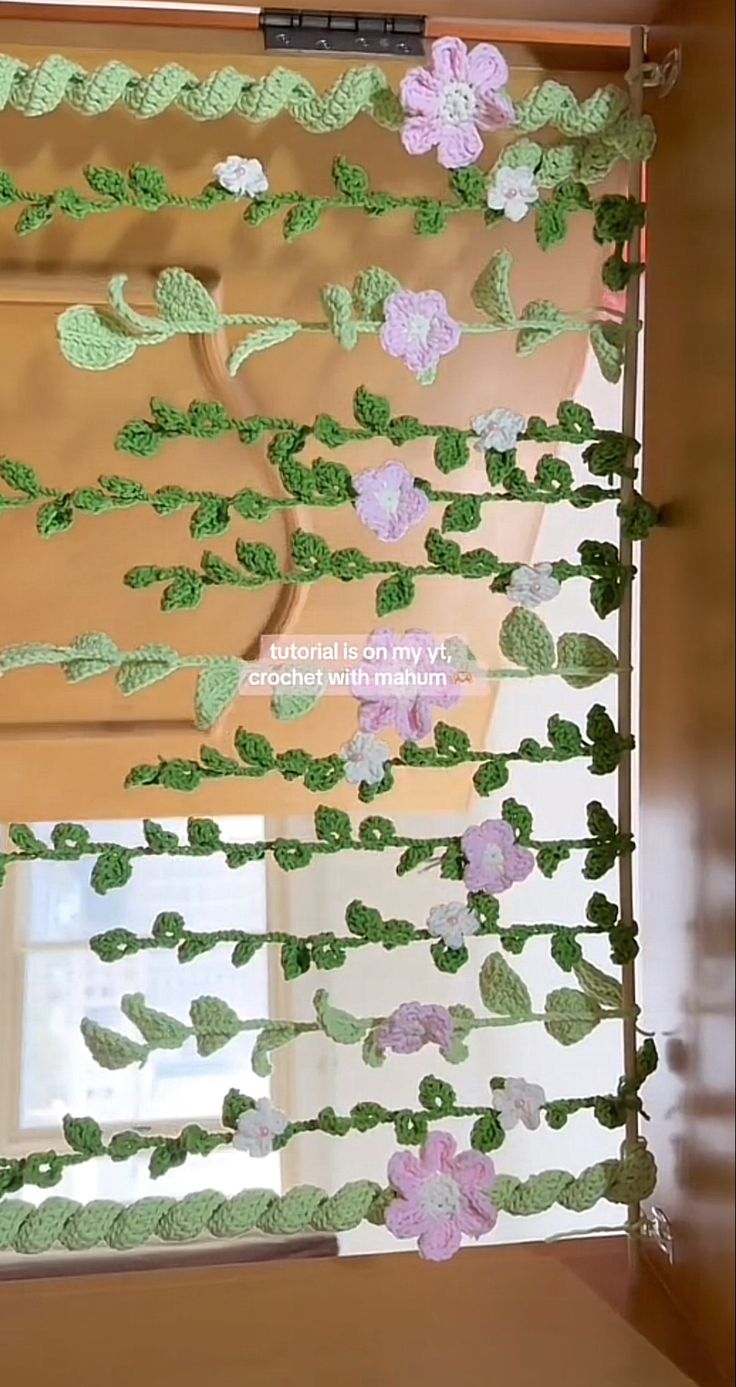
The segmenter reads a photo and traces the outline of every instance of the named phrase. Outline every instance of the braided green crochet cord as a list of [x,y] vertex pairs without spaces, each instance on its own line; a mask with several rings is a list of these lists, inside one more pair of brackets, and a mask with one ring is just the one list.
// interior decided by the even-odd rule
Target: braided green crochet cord
[[[371,1181],[354,1181],[343,1186],[332,1196],[315,1186],[297,1186],[282,1197],[268,1190],[247,1190],[229,1198],[213,1191],[198,1192],[179,1199],[153,1196],[126,1205],[110,1200],[98,1200],[86,1205],[64,1198],[49,1198],[36,1207],[20,1200],[0,1201],[0,1249],[30,1256],[57,1248],[77,1252],[101,1246],[127,1251],[155,1240],[174,1243],[191,1242],[206,1233],[219,1238],[239,1238],[256,1231],[279,1237],[312,1231],[344,1232],[357,1227],[365,1221],[380,1225],[394,1193]],[[617,1158],[584,1169],[578,1177],[564,1171],[546,1171],[522,1181],[510,1176],[499,1176],[493,1188],[493,1202],[500,1211],[522,1216],[545,1212],[556,1204],[570,1211],[585,1212],[602,1199],[617,1204],[637,1203],[649,1197],[656,1184],[656,1163],[643,1142]]]
[[[0,112],[9,107],[31,117],[48,115],[64,104],[85,115],[101,115],[121,103],[137,118],[150,119],[174,106],[197,121],[211,120],[237,114],[254,123],[263,123],[286,113],[311,133],[327,133],[344,128],[363,113],[387,129],[397,131],[403,125],[404,113],[385,73],[378,67],[352,68],[341,74],[325,95],[320,95],[309,81],[294,70],[278,68],[257,79],[225,67],[203,79],[176,63],[167,64],[145,76],[116,59],[92,71],[60,55],[51,55],[34,66],[10,55],[0,55]],[[514,127],[527,134],[548,126],[575,138],[609,132],[631,114],[627,93],[621,88],[608,85],[580,101],[570,89],[554,81],[545,81],[514,105]]]

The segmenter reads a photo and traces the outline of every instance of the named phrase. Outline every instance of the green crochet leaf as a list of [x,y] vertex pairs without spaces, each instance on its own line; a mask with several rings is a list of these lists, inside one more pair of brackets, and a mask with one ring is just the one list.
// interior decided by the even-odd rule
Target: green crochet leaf
[[313,1002],[318,1023],[323,1032],[331,1039],[337,1043],[350,1045],[360,1043],[365,1037],[369,1029],[369,1025],[345,1011],[330,1005],[327,992],[320,988],[314,995]]
[[[563,680],[570,686],[576,689],[584,689],[592,686],[617,669],[618,661],[616,654],[596,637],[585,633],[565,633],[557,640],[557,660]],[[588,672],[571,674],[564,671],[572,669],[581,669]]]
[[143,646],[134,651],[129,659],[121,664],[116,677],[117,686],[124,695],[132,695],[166,678],[177,666],[179,657],[176,651],[167,646]]
[[318,199],[306,198],[291,208],[284,219],[283,230],[284,240],[292,242],[301,236],[318,227],[321,219],[321,205]]
[[77,658],[73,657],[65,662],[62,668],[66,679],[71,683],[77,683],[118,668],[120,661],[120,651],[115,642],[104,633],[85,633],[73,638],[71,648]]
[[379,267],[370,267],[357,275],[352,288],[352,301],[357,317],[373,322],[382,322],[385,315],[385,301],[391,295],[401,290],[401,283],[387,271]]
[[625,332],[621,325],[613,323],[602,324],[596,323],[591,327],[589,336],[590,344],[604,378],[611,383],[619,383],[622,374],[625,351]]
[[110,1070],[119,1070],[134,1064],[143,1064],[148,1057],[148,1048],[133,1041],[87,1018],[83,1018],[80,1028],[85,1044],[93,1059],[103,1068]]
[[544,1024],[549,1035],[563,1046],[570,1046],[582,1040],[595,1029],[601,1019],[601,1010],[596,1000],[585,993],[568,988],[561,988],[550,993],[546,999],[545,1008],[548,1018]]
[[104,1155],[105,1150],[102,1130],[99,1124],[93,1119],[89,1117],[75,1118],[67,1113],[63,1120],[63,1130],[65,1139],[72,1151],[88,1157]]
[[197,681],[195,696],[195,714],[197,727],[202,730],[211,730],[239,695],[243,668],[242,662],[235,658],[224,658],[216,661],[200,672]]
[[268,1024],[259,1034],[254,1045],[251,1057],[251,1065],[254,1072],[261,1077],[268,1077],[272,1072],[271,1055],[274,1050],[287,1044],[299,1034],[296,1024],[278,1022]]
[[500,953],[495,952],[489,955],[482,965],[479,977],[479,989],[484,1004],[489,1011],[521,1020],[531,1015],[533,1010],[531,997],[525,984],[519,975],[508,964]]
[[368,1032],[363,1042],[361,1056],[364,1063],[370,1067],[375,1068],[382,1067],[386,1058],[385,1051],[381,1049],[377,1042],[377,1032],[378,1028],[374,1028]]
[[415,596],[415,582],[412,574],[402,571],[382,580],[377,589],[375,603],[376,614],[381,617],[406,608],[410,606]]
[[125,994],[121,999],[121,1010],[125,1016],[138,1030],[146,1042],[157,1049],[175,1050],[181,1047],[189,1037],[189,1029],[175,1018],[163,1012],[147,1007],[143,993]]
[[195,1033],[198,1054],[204,1057],[214,1054],[240,1033],[242,1028],[239,1018],[233,1009],[221,999],[211,996],[202,996],[192,1001],[190,1008],[191,1023]]
[[183,269],[175,267],[166,269],[158,276],[154,293],[155,301],[162,318],[179,331],[189,333],[212,333],[221,326],[222,317],[213,298],[204,286],[194,275]]
[[340,285],[327,285],[322,292],[322,300],[330,330],[343,349],[352,350],[358,344],[358,331],[353,315],[353,297],[348,289]]
[[544,622],[533,612],[521,607],[515,607],[503,621],[499,635],[499,642],[502,653],[513,663],[527,670],[532,674],[546,674],[551,672],[555,665],[555,643]]
[[603,1008],[620,1009],[623,1005],[623,989],[620,981],[608,975],[584,959],[573,965],[573,971],[583,992]]
[[272,713],[279,721],[292,722],[308,715],[317,705],[321,700],[324,689],[320,689],[313,693],[290,692],[276,693],[272,696],[270,703]]
[[521,356],[528,356],[560,335],[566,328],[566,315],[555,305],[546,299],[528,302],[522,311],[522,320],[530,320],[534,325],[518,330],[516,342],[516,353]]
[[140,342],[109,316],[93,308],[78,306],[66,309],[57,320],[57,333],[62,354],[70,364],[81,369],[100,371],[111,369],[122,364],[134,356]]
[[510,292],[510,275],[514,259],[508,251],[502,250],[495,253],[476,281],[471,291],[471,297],[474,305],[488,317],[492,323],[500,327],[512,327],[516,322],[516,314]]
[[292,338],[300,329],[300,323],[289,320],[282,320],[281,322],[251,333],[236,346],[228,358],[228,374],[233,377],[247,359],[254,354],[278,345]]

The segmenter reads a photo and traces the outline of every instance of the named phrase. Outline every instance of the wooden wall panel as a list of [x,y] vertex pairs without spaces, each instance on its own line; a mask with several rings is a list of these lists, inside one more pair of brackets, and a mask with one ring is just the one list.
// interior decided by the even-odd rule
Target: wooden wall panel
[[651,35],[654,54],[661,55],[677,41],[682,44],[682,77],[667,99],[650,103],[659,129],[659,149],[651,165],[648,243],[645,460],[646,492],[663,509],[663,525],[646,545],[643,563],[642,702],[641,746],[643,818],[638,866],[641,884],[642,990],[646,1021],[661,1034],[662,1069],[647,1091],[651,1138],[662,1171],[656,1200],[670,1220],[674,1238],[674,1266],[653,1254],[666,1283],[711,1351],[725,1382],[733,1382],[734,1326],[734,588],[733,234],[734,188],[733,0],[677,1]]

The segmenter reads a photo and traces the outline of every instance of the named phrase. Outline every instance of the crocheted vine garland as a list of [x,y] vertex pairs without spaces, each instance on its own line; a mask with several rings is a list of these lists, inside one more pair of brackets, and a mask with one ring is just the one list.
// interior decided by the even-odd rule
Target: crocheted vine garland
[[147,1005],[142,993],[124,995],[120,1003],[123,1016],[136,1027],[142,1038],[141,1043],[85,1017],[80,1028],[89,1053],[101,1067],[113,1071],[144,1063],[155,1050],[178,1050],[194,1037],[198,1055],[208,1057],[245,1032],[257,1032],[251,1058],[253,1072],[263,1077],[272,1073],[271,1054],[303,1035],[321,1033],[337,1044],[361,1045],[363,1062],[372,1067],[382,1067],[388,1052],[399,1054],[415,1053],[425,1045],[436,1044],[443,1059],[452,1064],[462,1063],[469,1055],[467,1040],[475,1031],[518,1024],[543,1023],[549,1035],[565,1047],[580,1041],[604,1020],[636,1019],[637,1011],[625,1008],[621,984],[582,958],[572,968],[580,988],[559,988],[548,993],[542,1011],[535,1010],[527,986],[498,952],[486,957],[479,974],[479,994],[491,1016],[479,1016],[466,1007],[403,1003],[386,1017],[356,1017],[330,1004],[326,990],[318,989],[313,998],[315,1021],[241,1018],[228,1003],[215,996],[196,997],[190,1005],[190,1025]]
[[621,966],[638,955],[637,926],[621,923],[618,906],[596,891],[587,902],[586,924],[572,926],[550,923],[499,925],[500,907],[496,897],[484,891],[470,891],[463,906],[460,902],[432,907],[424,929],[405,919],[385,919],[378,910],[355,899],[345,909],[346,935],[338,936],[331,930],[299,936],[281,931],[254,932],[238,929],[192,930],[178,912],[160,912],[153,922],[150,935],[141,936],[117,926],[90,938],[90,948],[103,963],[114,963],[150,949],[176,951],[177,962],[184,965],[222,945],[232,946],[230,961],[233,967],[245,967],[264,948],[277,947],[282,975],[288,982],[314,969],[331,972],[342,967],[352,952],[374,946],[390,951],[417,943],[431,942],[430,955],[437,970],[454,974],[468,963],[470,955],[464,939],[485,936],[495,937],[507,953],[519,956],[531,939],[548,938],[550,955],[560,969],[569,972],[584,959],[580,940],[606,934],[612,963]]
[[555,713],[547,721],[549,745],[544,746],[535,738],[524,738],[515,751],[501,752],[473,749],[466,731],[441,721],[433,728],[434,748],[419,747],[414,741],[404,741],[394,757],[387,744],[368,733],[359,734],[338,753],[319,758],[298,747],[279,752],[265,735],[238,728],[233,739],[236,759],[211,746],[200,747],[200,760],[159,757],[157,764],[140,764],[130,771],[125,782],[127,788],[155,786],[178,792],[192,793],[209,780],[238,779],[260,779],[276,773],[288,782],[301,781],[305,788],[319,794],[345,782],[355,785],[360,802],[369,803],[394,787],[394,769],[450,769],[467,764],[478,765],[471,781],[477,793],[485,798],[507,785],[511,763],[565,762],[578,758],[590,758],[590,773],[607,776],[617,770],[623,750],[633,750],[634,738],[621,738],[603,705],[593,705],[586,720],[586,739],[579,726]]
[[[291,1122],[265,1099],[258,1101],[232,1088],[223,1101],[221,1130],[209,1130],[190,1123],[175,1137],[133,1130],[119,1131],[107,1139],[93,1118],[66,1116],[62,1127],[69,1152],[41,1151],[20,1159],[0,1158],[0,1196],[28,1187],[52,1188],[62,1180],[65,1170],[105,1157],[118,1164],[150,1151],[149,1174],[154,1180],[183,1165],[190,1155],[206,1156],[229,1146],[258,1158],[283,1149],[297,1136],[317,1131],[336,1137],[368,1131],[382,1125],[392,1125],[398,1144],[418,1146],[427,1140],[431,1122],[475,1117],[470,1136],[470,1149],[485,1153],[500,1149],[520,1107],[524,1125],[533,1130],[539,1126],[542,1115],[550,1129],[560,1130],[574,1114],[589,1110],[599,1124],[610,1130],[623,1126],[629,1113],[641,1111],[640,1088],[657,1066],[657,1051],[650,1039],[638,1050],[636,1077],[631,1081],[621,1078],[616,1093],[548,1100],[542,1087],[496,1075],[490,1082],[492,1104],[460,1105],[453,1086],[429,1074],[418,1085],[418,1109],[387,1109],[375,1102],[357,1102],[344,1117],[328,1106],[312,1118]],[[557,1016],[549,1022],[551,1028],[560,1020]]]
[[[469,532],[481,525],[483,505],[499,502],[568,503],[581,510],[606,501],[615,501],[626,539],[643,540],[657,520],[657,510],[634,490],[632,501],[621,502],[621,489],[610,484],[614,478],[636,480],[639,443],[621,433],[597,428],[588,408],[568,400],[559,403],[555,424],[534,416],[526,418],[500,407],[474,418],[468,428],[424,422],[411,415],[394,416],[389,399],[359,385],[353,400],[354,425],[346,425],[331,415],[321,414],[310,424],[262,415],[236,418],[219,402],[193,400],[184,412],[157,397],[150,400],[151,419],[133,419],[117,433],[115,448],[140,459],[156,456],[168,442],[181,437],[208,442],[233,434],[246,446],[258,445],[271,433],[266,451],[291,502],[318,507],[354,503],[357,493],[354,474],[344,465],[320,458],[307,466],[297,459],[311,438],[332,449],[381,438],[398,448],[421,439],[434,439],[433,458],[437,469],[446,475],[469,464],[473,450],[482,454],[491,491],[472,493],[438,490],[424,479],[408,476],[432,503],[446,503],[441,525],[443,532]],[[66,495],[44,509],[37,525],[43,533],[55,533],[72,525],[75,509],[94,511],[145,502],[146,496],[158,514],[171,514],[195,502],[198,509],[189,526],[193,539],[225,534],[232,510],[250,520],[265,520],[284,505],[279,499],[247,489],[232,497],[168,486],[149,494],[138,482],[102,477],[101,492]],[[522,442],[583,444],[582,461],[597,482],[576,487],[570,464],[547,452],[538,461],[532,478],[518,464],[518,445]],[[39,496],[35,474],[22,463],[0,464],[0,477],[27,498],[11,505],[30,505]]]
[[[371,852],[401,849],[395,872],[400,877],[420,867],[436,866],[444,879],[464,881],[469,890],[503,890],[529,875],[535,865],[544,877],[551,877],[573,852],[585,852],[582,874],[593,881],[606,874],[620,857],[630,854],[635,846],[630,834],[622,832],[604,806],[595,800],[586,805],[587,836],[580,838],[534,839],[532,812],[512,798],[502,801],[501,818],[470,827],[461,835],[426,837],[399,835],[391,819],[375,815],[363,818],[355,828],[346,812],[321,805],[314,813],[314,841],[280,838],[254,842],[225,841],[215,820],[189,818],[186,843],[154,821],[142,821],[143,844],[136,846],[94,841],[87,828],[77,823],[56,824],[51,830],[51,846],[40,839],[27,824],[12,824],[7,832],[14,851],[0,852],[0,882],[10,865],[31,861],[77,861],[84,857],[96,857],[89,883],[99,895],[123,887],[131,880],[135,860],[163,855],[190,857],[221,855],[232,870],[271,856],[282,871],[305,869],[316,856],[348,851]],[[498,849],[499,861],[487,879],[485,850],[490,843]]]
[[[143,1246],[154,1239],[178,1243],[192,1241],[204,1233],[223,1238],[242,1237],[254,1231],[280,1236],[309,1231],[346,1231],[364,1222],[391,1227],[390,1205],[404,1203],[397,1185],[401,1171],[392,1165],[387,1188],[368,1180],[347,1183],[332,1196],[314,1186],[297,1186],[282,1197],[268,1190],[250,1189],[230,1197],[208,1190],[176,1199],[160,1196],[148,1197],[126,1206],[111,1200],[97,1200],[87,1205],[59,1197],[45,1200],[37,1207],[15,1200],[0,1201],[0,1249],[31,1255],[59,1247],[75,1252],[103,1245],[121,1250]],[[623,1151],[619,1159],[603,1161],[582,1171],[579,1176],[560,1170],[546,1171],[522,1181],[512,1176],[497,1176],[490,1160],[480,1154],[483,1190],[492,1197],[490,1227],[499,1211],[523,1217],[543,1212],[557,1205],[574,1212],[586,1211],[603,1199],[615,1204],[630,1204],[648,1198],[656,1185],[656,1163],[642,1141]],[[454,1156],[455,1142],[448,1134],[435,1133],[424,1143],[425,1169],[432,1171],[439,1136],[445,1156]]]
[[[69,645],[34,642],[0,648],[0,677],[30,669],[57,666],[71,684],[114,671],[118,689],[125,695],[135,694],[183,670],[199,670],[194,700],[196,726],[209,731],[239,696],[250,669],[249,662],[230,655],[183,655],[167,645],[146,645],[126,653],[105,633],[86,633],[76,637]],[[587,688],[618,671],[617,655],[595,636],[584,633],[565,633],[555,640],[542,620],[532,611],[516,606],[504,620],[501,630],[501,651],[511,663],[499,669],[476,671],[474,677],[491,681],[556,676],[575,689]]]
[[[116,59],[93,71],[60,55],[52,55],[33,65],[10,55],[0,55],[0,111],[10,108],[30,117],[46,116],[65,104],[84,115],[100,115],[120,104],[139,119],[150,119],[173,107],[198,120],[217,120],[234,113],[254,123],[265,123],[285,113],[311,133],[329,133],[343,129],[360,115],[367,115],[384,128],[396,131],[403,127],[406,113],[386,74],[378,67],[363,66],[344,71],[323,95],[306,78],[293,69],[276,68],[257,79],[228,67],[202,78],[173,62],[143,76]],[[640,122],[632,115],[626,90],[611,85],[596,91],[581,101],[570,89],[554,81],[546,81],[515,103],[510,103],[509,118],[503,122],[528,135],[546,127],[573,138],[617,133],[634,126],[645,150],[651,146],[651,122]],[[638,147],[635,142],[628,157],[633,157]],[[488,44],[479,47],[497,54]]]
[[[603,271],[604,284],[613,289],[621,289],[634,268],[614,271],[613,263],[620,261],[634,225],[643,225],[645,206],[621,195],[605,195],[596,201],[590,197],[589,185],[605,178],[622,154],[615,143],[600,137],[588,142],[544,148],[526,139],[506,147],[488,175],[474,167],[454,171],[449,177],[449,199],[397,194],[373,189],[367,171],[338,155],[331,165],[335,196],[321,196],[299,191],[277,193],[236,191],[216,176],[195,195],[179,195],[170,189],[164,172],[152,164],[133,164],[125,173],[113,167],[86,165],[82,172],[91,194],[66,185],[44,194],[20,189],[9,171],[0,169],[0,208],[22,207],[14,228],[23,237],[50,225],[59,213],[76,221],[128,210],[151,213],[166,210],[211,211],[223,205],[248,201],[242,214],[245,224],[254,228],[284,212],[282,236],[289,243],[317,227],[326,211],[358,211],[373,217],[408,211],[412,213],[410,225],[418,236],[438,236],[457,214],[480,214],[488,228],[504,220],[504,210],[491,206],[500,169],[527,169],[532,180],[528,189],[529,209],[534,211],[537,244],[545,251],[565,241],[570,215],[577,211],[592,211],[595,238],[601,245],[612,243],[615,248]],[[232,156],[229,162],[246,168],[252,162]],[[259,182],[268,182],[262,170]]]
[[[276,549],[264,543],[236,540],[235,551],[237,566],[208,549],[201,554],[199,571],[188,565],[138,564],[124,575],[124,583],[133,590],[143,590],[165,583],[159,606],[164,612],[198,609],[209,587],[221,587],[251,591],[276,583],[282,587],[311,585],[329,578],[345,583],[382,575],[375,594],[375,613],[379,618],[410,607],[416,596],[416,579],[455,577],[471,580],[493,579],[489,591],[509,594],[513,601],[515,577],[531,569],[521,561],[506,563],[486,547],[464,552],[456,541],[446,539],[439,530],[430,529],[423,544],[428,563],[411,565],[395,560],[373,560],[355,547],[333,550],[320,535],[298,528],[289,541],[291,569],[282,568]],[[576,565],[563,558],[543,565],[544,576],[552,580],[550,594],[559,592],[561,584],[579,576],[590,580],[590,602],[601,619],[619,608],[635,570],[620,562],[618,549],[615,544],[584,540],[577,549],[582,561]],[[520,606],[511,614],[520,630],[526,612]],[[502,651],[510,629],[508,617],[502,629]],[[532,630],[530,623],[524,622],[524,630]]]
[[533,300],[517,311],[509,285],[513,261],[509,252],[501,249],[491,259],[472,287],[471,299],[486,321],[458,322],[450,314],[443,294],[435,290],[417,292],[403,288],[397,279],[382,267],[371,267],[358,274],[351,289],[331,283],[322,289],[323,320],[307,321],[250,313],[223,314],[202,281],[181,267],[166,268],[157,277],[154,293],[158,316],[141,315],[125,301],[126,274],[113,277],[108,284],[108,309],[77,305],[66,309],[56,321],[61,353],[70,364],[83,370],[104,371],[124,364],[141,348],[158,346],[180,335],[210,335],[231,327],[245,327],[249,331],[228,356],[227,370],[233,377],[252,354],[276,347],[300,335],[330,335],[347,351],[353,350],[363,336],[376,336],[390,357],[402,360],[423,386],[434,382],[441,358],[456,349],[464,336],[484,336],[507,332],[516,333],[516,353],[526,357],[566,332],[585,333],[605,378],[613,382],[620,380],[627,334],[638,329],[624,326],[610,309],[579,314],[566,312],[547,300]]

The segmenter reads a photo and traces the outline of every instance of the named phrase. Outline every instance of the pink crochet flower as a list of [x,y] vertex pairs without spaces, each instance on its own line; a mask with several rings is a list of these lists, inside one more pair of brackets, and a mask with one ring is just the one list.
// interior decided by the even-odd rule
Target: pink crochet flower
[[449,314],[444,295],[438,291],[415,292],[407,290],[400,290],[388,296],[384,305],[384,322],[380,335],[381,345],[390,356],[403,360],[410,370],[420,379],[431,380],[436,372],[441,357],[455,350],[461,339],[461,328]]
[[353,485],[358,497],[355,508],[360,519],[364,525],[385,542],[398,541],[425,518],[431,504],[425,492],[416,485],[414,477],[401,462],[391,461],[376,469],[366,470],[353,477]]
[[390,1050],[398,1054],[416,1053],[428,1044],[437,1044],[441,1052],[450,1047],[454,1038],[455,1026],[451,1013],[444,1007],[437,1005],[426,1005],[416,1002],[402,1003],[375,1031],[375,1042],[378,1050]]
[[433,43],[431,69],[415,68],[406,74],[400,85],[401,104],[407,116],[401,132],[402,143],[409,154],[423,154],[437,146],[439,163],[445,168],[456,169],[471,165],[483,152],[483,141],[478,130],[493,131],[513,125],[515,117],[512,102],[501,90],[508,79],[508,67],[500,52],[492,45],[481,43],[468,52],[465,43],[457,38],[444,38]]
[[466,859],[466,865],[463,876],[464,883],[471,890],[479,890],[497,894],[526,879],[534,868],[534,857],[531,851],[516,844],[513,829],[503,820],[487,820],[466,830],[461,839],[461,847]]
[[385,1225],[394,1236],[400,1239],[418,1237],[420,1257],[434,1261],[446,1261],[459,1250],[463,1234],[476,1239],[491,1231],[497,1221],[497,1211],[492,1202],[491,1193],[495,1178],[495,1166],[487,1156],[471,1149],[456,1155],[455,1139],[448,1133],[434,1132],[425,1141],[418,1156],[410,1152],[398,1152],[391,1157],[388,1167],[388,1181],[396,1195],[385,1211]]
[[426,632],[414,630],[403,633],[382,629],[373,633],[366,647],[371,653],[352,674],[351,691],[360,703],[359,720],[362,731],[376,733],[394,728],[405,741],[418,742],[431,733],[435,707],[446,709],[453,707],[461,696],[452,668],[437,658],[438,640]]

